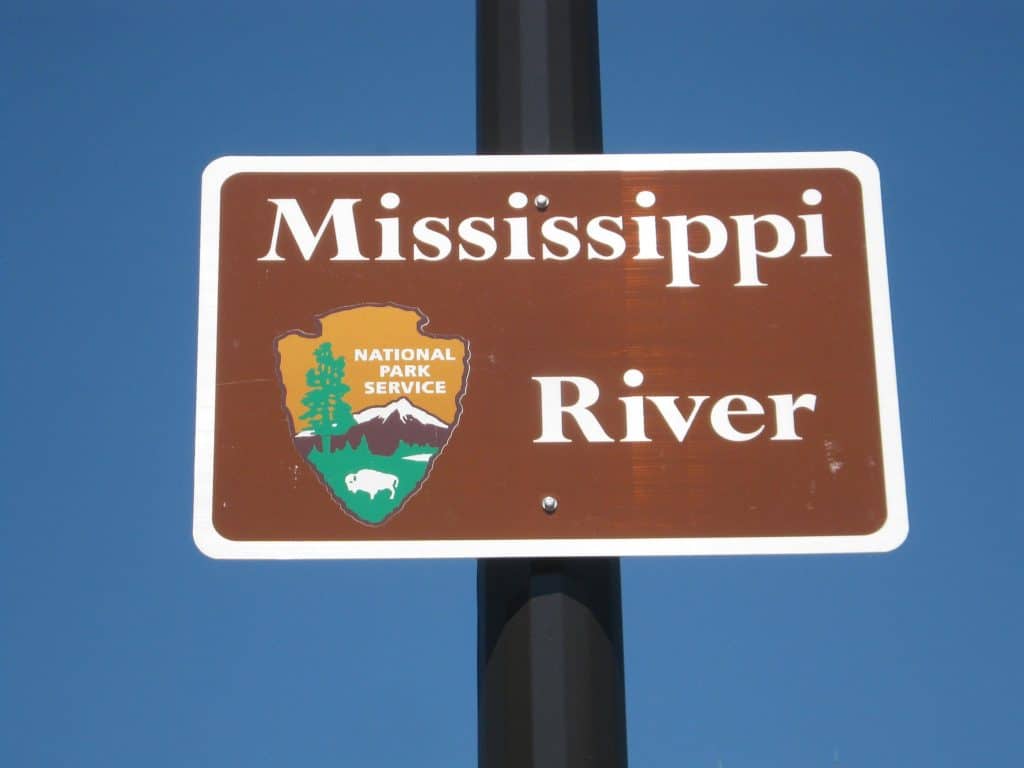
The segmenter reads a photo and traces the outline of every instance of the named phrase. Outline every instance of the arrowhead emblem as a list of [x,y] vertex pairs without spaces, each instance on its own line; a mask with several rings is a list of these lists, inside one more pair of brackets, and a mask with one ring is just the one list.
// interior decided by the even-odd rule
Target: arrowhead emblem
[[348,307],[319,316],[317,333],[293,331],[277,338],[278,376],[294,445],[344,512],[367,525],[380,525],[391,519],[422,486],[458,424],[469,372],[469,344],[463,337],[426,334],[427,316],[418,309],[389,304]]

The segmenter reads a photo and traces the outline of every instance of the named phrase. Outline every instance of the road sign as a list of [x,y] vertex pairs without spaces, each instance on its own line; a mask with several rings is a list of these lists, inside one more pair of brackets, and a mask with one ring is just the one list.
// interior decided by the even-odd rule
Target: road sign
[[236,558],[447,557],[848,552],[891,550],[903,542],[907,521],[878,174],[873,161],[857,153],[715,155],[221,158],[203,176],[194,527],[197,545],[210,556]]

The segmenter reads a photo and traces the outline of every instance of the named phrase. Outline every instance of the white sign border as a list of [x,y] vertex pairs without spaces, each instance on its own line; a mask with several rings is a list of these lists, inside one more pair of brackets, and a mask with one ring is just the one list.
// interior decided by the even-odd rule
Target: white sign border
[[[549,557],[812,554],[887,552],[900,546],[909,530],[878,166],[869,156],[856,152],[834,152],[701,154],[442,156],[221,157],[208,165],[202,178],[198,319],[193,537],[198,548],[209,557],[221,559],[329,559]],[[868,535],[783,537],[474,540],[328,541],[235,541],[222,536],[213,525],[213,480],[220,217],[220,192],[224,182],[237,173],[292,173],[507,172],[764,170],[768,169],[846,169],[860,180],[863,199],[869,283],[887,509],[886,521],[880,529]]]

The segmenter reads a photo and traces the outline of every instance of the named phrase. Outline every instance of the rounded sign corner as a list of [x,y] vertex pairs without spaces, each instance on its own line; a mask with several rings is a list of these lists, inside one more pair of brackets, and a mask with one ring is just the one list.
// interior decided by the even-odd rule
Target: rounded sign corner
[[219,190],[229,178],[243,170],[244,158],[237,156],[221,156],[209,162],[205,167],[202,173],[202,188],[205,194],[209,194]]
[[880,188],[880,170],[874,159],[865,153],[853,149],[836,153],[841,161],[841,167],[852,173],[859,181],[863,190],[876,190]]
[[198,550],[208,558],[216,560],[237,558],[236,550],[238,543],[221,535],[216,529],[211,518],[198,515],[194,518],[193,533],[193,540]]
[[894,551],[902,546],[907,540],[909,533],[909,521],[905,509],[900,515],[889,517],[884,525],[871,538],[878,546],[872,550],[880,553],[886,553]]

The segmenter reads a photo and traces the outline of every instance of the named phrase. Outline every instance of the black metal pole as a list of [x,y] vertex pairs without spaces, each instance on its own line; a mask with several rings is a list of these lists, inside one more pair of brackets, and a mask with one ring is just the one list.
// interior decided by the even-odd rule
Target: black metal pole
[[[618,558],[499,560],[478,560],[478,738],[479,768],[625,768],[627,764],[620,574]],[[601,153],[602,139],[596,0],[477,0],[477,141],[479,154]]]

